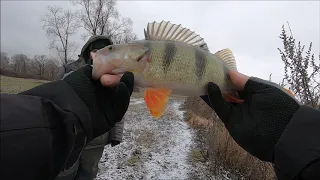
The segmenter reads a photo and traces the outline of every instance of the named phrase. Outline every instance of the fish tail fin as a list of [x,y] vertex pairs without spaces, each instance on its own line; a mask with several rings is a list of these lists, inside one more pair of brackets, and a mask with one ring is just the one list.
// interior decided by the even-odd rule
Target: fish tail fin
[[[215,55],[223,61],[230,70],[235,70],[237,71],[237,66],[235,58],[232,52],[229,48],[227,48],[216,52],[214,55]],[[233,92],[228,92],[224,94],[224,97],[226,101],[237,103],[241,103],[244,101],[240,99],[237,92],[235,91],[231,91]],[[237,89],[234,85],[233,83],[229,83],[229,88],[235,90]],[[230,76],[228,74],[228,79],[231,82]],[[226,70],[226,74],[229,71],[229,70]]]

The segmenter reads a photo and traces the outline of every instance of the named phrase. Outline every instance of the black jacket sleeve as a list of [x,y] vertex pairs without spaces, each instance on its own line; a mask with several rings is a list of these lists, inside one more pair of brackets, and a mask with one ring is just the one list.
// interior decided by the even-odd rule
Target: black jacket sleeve
[[311,180],[320,179],[320,110],[314,109],[310,107],[306,106],[301,106],[295,114],[287,126],[285,130],[279,140],[276,146],[275,153],[275,159],[274,164],[276,173],[279,180],[283,179],[294,180],[306,179]]
[[1,94],[1,136],[0,179],[6,180],[15,179],[25,179],[40,180],[54,179],[63,166],[68,166],[65,161],[70,158],[76,159],[85,145],[87,137],[92,136],[92,127],[90,123],[90,115],[88,109],[68,84],[63,81],[55,81],[50,83],[43,85],[17,95]]

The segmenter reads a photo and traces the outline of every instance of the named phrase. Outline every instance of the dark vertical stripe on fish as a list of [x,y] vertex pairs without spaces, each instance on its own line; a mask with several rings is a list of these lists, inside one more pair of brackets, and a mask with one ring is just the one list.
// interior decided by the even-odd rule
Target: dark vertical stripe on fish
[[165,46],[164,57],[162,65],[164,69],[165,73],[166,75],[168,70],[168,69],[171,63],[173,58],[175,55],[177,51],[177,49],[174,43],[170,42],[166,43]]
[[207,60],[205,56],[205,54],[204,52],[197,48],[195,48],[195,60],[196,72],[195,72],[197,77],[198,77],[199,81],[201,79],[204,73],[204,71],[206,67],[207,63]]
[[229,88],[233,88],[228,86],[232,84],[233,84],[230,76],[230,69],[226,66],[224,64],[223,69],[223,74],[225,78],[224,81],[225,81],[225,85]]

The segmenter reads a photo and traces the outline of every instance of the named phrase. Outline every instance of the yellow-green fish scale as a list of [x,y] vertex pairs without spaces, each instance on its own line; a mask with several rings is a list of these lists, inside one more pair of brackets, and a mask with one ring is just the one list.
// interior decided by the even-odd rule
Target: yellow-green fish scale
[[[144,77],[148,80],[158,83],[177,84],[182,84],[191,87],[197,87],[201,88],[206,86],[208,82],[213,82],[217,84],[220,88],[226,88],[229,84],[228,76],[226,71],[228,70],[224,63],[214,55],[206,52],[206,51],[199,50],[195,47],[180,43],[175,42],[161,41],[147,41],[147,45],[150,49],[149,54],[150,60],[149,69],[144,73]],[[205,63],[207,64],[202,64],[197,67],[196,62],[197,61],[200,63]],[[196,69],[200,67],[200,66],[204,68],[200,71]],[[201,77],[197,76],[197,71],[201,74]],[[202,57],[201,62],[197,56],[197,55]]]
[[217,84],[221,89],[225,89],[229,86],[231,85],[230,81],[228,77],[227,67],[222,64],[217,58],[216,56],[212,55],[208,55],[206,56],[207,60],[207,65],[204,71],[204,75],[203,75],[201,80],[200,81],[200,86],[206,86],[208,82],[213,82]]

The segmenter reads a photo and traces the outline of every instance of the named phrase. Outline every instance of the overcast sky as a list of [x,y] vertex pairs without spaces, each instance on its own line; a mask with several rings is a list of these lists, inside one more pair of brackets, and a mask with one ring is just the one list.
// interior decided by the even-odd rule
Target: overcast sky
[[[320,43],[320,5],[319,1],[285,1],[281,2],[271,1],[204,1],[200,2],[192,1],[118,1],[117,7],[122,16],[131,18],[135,24],[133,26],[134,32],[138,34],[139,38],[143,38],[143,30],[148,22],[159,21],[163,20],[182,25],[195,31],[203,37],[208,44],[211,53],[224,48],[229,48],[233,51],[236,58],[239,71],[249,75],[256,76],[264,79],[268,79],[269,74],[273,72],[273,81],[279,82],[283,75],[283,65],[277,47],[282,48],[282,43],[278,36],[281,32],[281,26],[289,21],[291,28],[296,39],[307,45],[313,41],[313,52],[319,55]],[[58,5],[65,8],[73,8],[73,5],[68,1],[1,1],[1,51],[7,52],[10,56],[16,53],[22,53],[32,56],[36,54],[49,54],[48,45],[48,40],[40,24],[40,19],[44,12],[47,5]],[[81,39],[80,34],[75,37],[79,45],[79,52],[82,46],[85,42]]]

